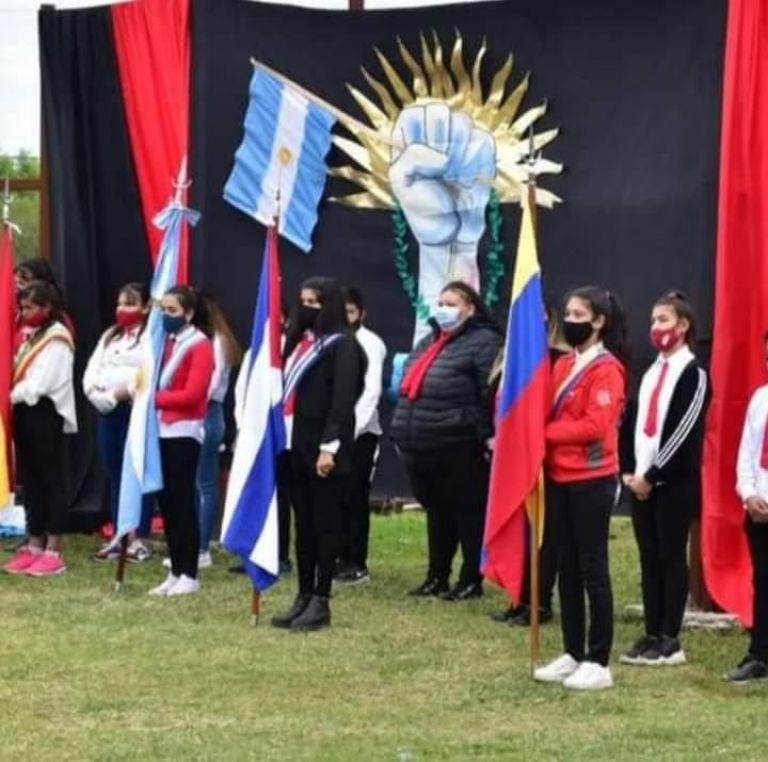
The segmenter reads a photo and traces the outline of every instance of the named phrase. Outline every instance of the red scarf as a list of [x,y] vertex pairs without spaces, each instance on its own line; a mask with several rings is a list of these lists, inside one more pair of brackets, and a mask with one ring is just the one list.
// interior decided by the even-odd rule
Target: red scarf
[[451,333],[443,332],[423,353],[419,358],[414,361],[408,370],[402,382],[400,389],[402,394],[406,396],[410,401],[416,400],[420,395],[425,378],[436,358],[451,338]]

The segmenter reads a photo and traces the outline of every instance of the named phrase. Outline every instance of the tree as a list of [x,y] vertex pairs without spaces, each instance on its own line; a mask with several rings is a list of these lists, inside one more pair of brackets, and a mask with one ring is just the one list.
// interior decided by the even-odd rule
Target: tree
[[[11,208],[11,220],[21,228],[22,235],[16,237],[16,261],[39,255],[39,225],[40,193],[36,191],[21,191],[12,194],[13,200]],[[29,151],[22,150],[16,156],[0,153],[0,182],[4,183],[5,178],[28,178],[33,179],[40,176],[40,163],[38,158],[31,155]]]

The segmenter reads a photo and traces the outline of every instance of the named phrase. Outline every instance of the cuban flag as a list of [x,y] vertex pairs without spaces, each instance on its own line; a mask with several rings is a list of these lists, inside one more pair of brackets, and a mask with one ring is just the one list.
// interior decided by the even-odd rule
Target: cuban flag
[[277,234],[274,226],[269,226],[268,230],[251,336],[249,362],[241,422],[228,484],[221,535],[224,547],[242,558],[247,572],[257,590],[264,590],[277,581],[279,569],[277,500],[277,461],[287,443],[283,415],[283,387],[281,345],[281,300]]
[[235,207],[268,226],[279,217],[278,232],[306,253],[312,248],[311,237],[317,221],[318,207],[325,183],[327,171],[326,157],[331,147],[331,131],[336,119],[330,112],[308,99],[294,88],[266,71],[257,67],[250,82],[250,99],[244,123],[245,137],[236,153],[234,167],[224,189],[224,198]]
[[541,475],[545,452],[545,428],[550,402],[549,358],[540,268],[538,260],[533,216],[534,210],[532,193],[523,195],[523,208],[508,320],[504,362],[497,410],[495,442],[492,464],[481,569],[485,576],[503,588],[514,602],[518,602],[522,591],[526,552],[526,509],[540,521],[533,534],[540,539],[543,526],[543,487]]
[[152,305],[146,328],[145,356],[137,378],[137,388],[133,400],[123,460],[118,510],[118,523],[116,536],[120,537],[136,529],[140,523],[143,495],[160,491],[163,485],[159,438],[159,425],[155,403],[155,394],[158,384],[166,336],[159,303],[166,291],[177,284],[182,230],[185,224],[197,225],[201,214],[184,207],[178,193],[176,199],[172,200],[153,220],[154,224],[164,232],[151,285]]

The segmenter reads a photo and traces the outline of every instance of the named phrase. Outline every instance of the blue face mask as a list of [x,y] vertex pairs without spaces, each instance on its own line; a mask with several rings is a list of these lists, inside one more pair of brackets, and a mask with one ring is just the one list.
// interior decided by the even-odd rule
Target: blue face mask
[[181,331],[187,324],[186,319],[184,315],[171,315],[164,312],[162,316],[163,322],[163,327],[165,332],[171,334],[175,334]]
[[461,318],[458,307],[443,305],[436,308],[433,315],[436,322],[443,331],[450,331],[457,327],[461,322]]

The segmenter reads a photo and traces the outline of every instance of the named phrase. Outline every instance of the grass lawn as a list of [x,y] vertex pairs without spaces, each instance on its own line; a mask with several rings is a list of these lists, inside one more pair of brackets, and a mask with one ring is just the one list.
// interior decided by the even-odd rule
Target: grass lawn
[[[529,676],[527,632],[491,622],[487,615],[505,602],[495,590],[480,601],[460,604],[409,599],[403,593],[423,577],[424,517],[409,513],[373,520],[372,583],[338,591],[333,603],[334,627],[309,636],[270,629],[267,617],[293,599],[293,576],[268,592],[262,626],[250,627],[248,581],[226,573],[227,558],[218,554],[216,568],[203,572],[204,591],[198,596],[168,600],[148,598],[146,590],[163,575],[158,560],[129,568],[129,591],[118,597],[110,592],[114,565],[100,565],[88,560],[96,538],[70,540],[68,573],[53,580],[0,577],[0,759],[180,759],[381,760],[464,759],[621,760],[768,759],[768,685],[735,687],[721,682],[721,674],[742,656],[746,641],[741,633],[694,632],[684,636],[691,666],[657,670],[614,666],[615,690],[587,696],[532,682]],[[638,598],[637,559],[628,519],[615,519],[612,552],[617,611]],[[560,653],[558,625],[544,627],[544,657]],[[617,648],[627,646],[638,633],[638,624],[618,623]]]

